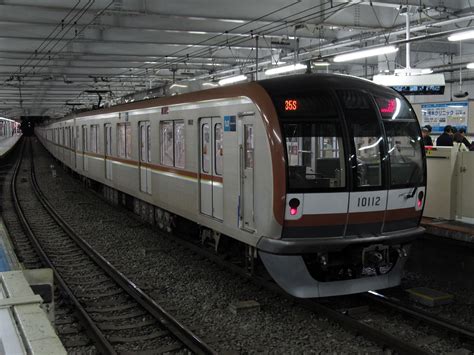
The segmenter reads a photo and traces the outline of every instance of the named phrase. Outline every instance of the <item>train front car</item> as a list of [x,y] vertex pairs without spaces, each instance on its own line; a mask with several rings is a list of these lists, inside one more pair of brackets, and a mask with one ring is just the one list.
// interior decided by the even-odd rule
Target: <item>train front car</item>
[[277,113],[285,151],[286,173],[286,198],[281,238],[261,238],[257,246],[260,256],[268,271],[281,287],[296,297],[322,297],[354,293],[396,286],[400,283],[401,275],[411,243],[424,230],[419,225],[425,200],[426,168],[420,129],[411,105],[393,90],[376,85],[366,80],[340,75],[304,75],[260,82],[272,99]]

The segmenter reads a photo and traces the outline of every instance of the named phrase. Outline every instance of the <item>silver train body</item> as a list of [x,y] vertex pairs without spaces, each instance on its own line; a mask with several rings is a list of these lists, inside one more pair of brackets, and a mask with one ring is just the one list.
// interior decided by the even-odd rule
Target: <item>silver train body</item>
[[246,245],[254,257],[258,257],[278,284],[289,293],[298,297],[320,297],[354,293],[398,285],[411,241],[424,230],[419,225],[425,198],[426,172],[424,152],[419,127],[409,103],[395,92],[364,80],[338,75],[302,75],[226,87],[132,103],[78,114],[36,128],[36,134],[48,151],[72,170],[113,190],[147,204],[153,208],[156,221],[164,225],[175,215],[196,223],[211,236],[224,235]]

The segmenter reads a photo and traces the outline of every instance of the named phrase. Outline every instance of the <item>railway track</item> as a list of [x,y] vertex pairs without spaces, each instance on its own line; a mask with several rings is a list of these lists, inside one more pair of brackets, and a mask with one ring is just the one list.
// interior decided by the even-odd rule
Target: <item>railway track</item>
[[[389,349],[402,354],[434,354],[412,341],[405,340],[395,334],[383,330],[383,323],[376,327],[366,324],[362,317],[354,316],[345,307],[341,309],[338,301],[332,301],[313,299],[300,299],[292,297],[282,290],[268,277],[249,274],[245,268],[229,261],[221,256],[215,254],[213,250],[205,249],[191,241],[186,239],[186,236],[177,236],[169,235],[170,239],[197,254],[204,256],[221,266],[244,278],[248,279],[257,285],[277,293],[315,313],[325,316],[329,319],[336,322],[346,329],[373,341],[383,348]],[[425,311],[404,304],[395,299],[383,296],[377,293],[366,293],[361,295],[348,296],[352,298],[362,298],[366,305],[369,301],[381,307],[381,312],[391,311],[415,320],[420,324],[424,324],[441,332],[449,334],[468,344],[474,344],[474,330],[465,327],[443,318],[437,317]],[[373,307],[363,306],[360,308],[366,308],[369,313]]]
[[147,351],[151,353],[168,353],[172,352],[206,354],[216,353],[211,348],[192,332],[169,314],[101,256],[92,249],[89,244],[82,240],[58,214],[40,190],[36,180],[31,142],[27,141],[27,146],[15,169],[12,181],[12,195],[15,209],[25,232],[44,265],[53,269],[56,282],[71,304],[83,327],[91,338],[99,352],[110,354],[124,352]]

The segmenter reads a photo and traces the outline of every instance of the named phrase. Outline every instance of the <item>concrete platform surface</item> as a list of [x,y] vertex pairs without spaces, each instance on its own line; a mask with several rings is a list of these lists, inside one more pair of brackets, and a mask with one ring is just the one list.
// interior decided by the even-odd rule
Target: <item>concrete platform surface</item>
[[423,217],[421,223],[422,226],[426,228],[426,233],[433,235],[450,239],[457,240],[470,243],[474,243],[474,225],[457,221],[445,220]]
[[0,158],[2,157],[9,152],[18,141],[21,137],[21,135],[19,134],[6,138],[1,138],[0,141]]

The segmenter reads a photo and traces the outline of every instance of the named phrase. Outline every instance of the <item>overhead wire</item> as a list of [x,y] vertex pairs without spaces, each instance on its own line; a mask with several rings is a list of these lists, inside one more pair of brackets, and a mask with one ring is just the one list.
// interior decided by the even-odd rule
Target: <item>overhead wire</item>
[[[48,57],[48,61],[57,56],[63,50],[60,50],[51,55],[51,51],[55,49],[72,29],[77,25],[77,21],[81,19],[87,12],[91,8],[95,1],[96,0],[89,0],[85,7],[83,8],[77,13],[74,16],[67,25],[67,29],[60,38],[55,38],[56,43],[50,48],[49,48],[47,53],[44,53],[42,57],[38,59],[38,62],[25,74],[26,76],[34,70],[36,65],[40,64]],[[74,36],[69,41],[68,39],[67,44],[76,39],[79,34],[76,29]],[[41,68],[38,70],[41,71]],[[37,74],[37,72],[34,73]]]
[[[287,28],[289,24],[295,24],[302,21],[309,21],[318,18],[320,18],[323,11],[317,11],[317,12],[294,19],[287,21],[283,24],[279,23],[275,25],[274,23],[263,25],[256,29],[254,29],[254,34],[257,33],[260,35],[265,35],[274,33],[282,29]],[[244,39],[240,38],[235,39],[228,45],[236,46],[249,40],[250,38],[250,34],[249,37]],[[191,58],[203,53],[202,50],[197,50],[188,54],[188,57]],[[331,10],[336,11],[340,8],[345,7],[349,4],[343,3],[333,7]],[[156,65],[151,68],[165,68],[165,65]],[[179,62],[183,60],[180,57],[173,62]],[[299,13],[288,16],[289,19],[294,16],[299,15]],[[218,43],[213,46],[224,46]],[[307,10],[299,12],[302,13],[307,12]],[[350,3],[350,7],[355,4]],[[330,1],[326,2],[330,4]],[[320,7],[321,5],[316,6]]]

